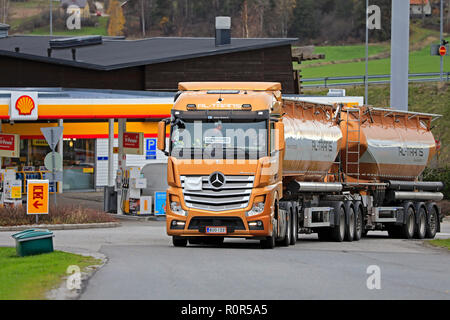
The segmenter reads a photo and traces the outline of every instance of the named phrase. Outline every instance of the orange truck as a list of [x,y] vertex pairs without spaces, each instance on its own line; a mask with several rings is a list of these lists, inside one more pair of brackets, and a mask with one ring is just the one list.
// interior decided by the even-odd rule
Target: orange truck
[[[282,97],[280,84],[269,82],[187,82],[179,84],[170,118],[158,123],[158,148],[168,156],[167,177],[168,181],[166,214],[167,234],[173,237],[174,246],[203,243],[221,244],[225,237],[260,240],[262,248],[295,245],[299,233],[317,233],[321,241],[357,241],[370,230],[387,230],[390,236],[408,238],[433,238],[440,228],[441,216],[437,202],[443,198],[441,182],[425,182],[418,179],[436,151],[435,140],[430,130],[432,123],[440,115],[384,109],[339,102],[330,104],[304,101],[298,97]],[[167,132],[171,138],[166,146]]]

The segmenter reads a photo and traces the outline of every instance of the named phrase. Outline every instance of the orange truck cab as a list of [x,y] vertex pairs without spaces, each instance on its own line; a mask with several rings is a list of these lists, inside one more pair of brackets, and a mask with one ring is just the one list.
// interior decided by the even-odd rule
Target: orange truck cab
[[[276,220],[277,210],[277,202],[282,196],[282,186],[281,161],[284,148],[284,136],[277,133],[283,130],[283,124],[279,121],[281,104],[280,83],[179,83],[179,91],[176,96],[170,119],[159,123],[158,148],[165,151],[168,156],[167,225],[167,234],[173,237],[174,245],[185,245],[188,240],[194,243],[202,241],[211,242],[221,242],[224,237],[238,237],[260,239],[264,245],[273,246],[275,239],[274,234],[285,234],[283,225],[277,225],[275,221],[285,221],[285,219]],[[170,123],[170,136],[168,149],[165,144],[166,127]]]

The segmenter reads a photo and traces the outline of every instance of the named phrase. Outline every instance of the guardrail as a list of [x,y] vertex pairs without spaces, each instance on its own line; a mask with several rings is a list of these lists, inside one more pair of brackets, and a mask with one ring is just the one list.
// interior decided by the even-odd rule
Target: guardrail
[[[369,84],[383,84],[390,83],[390,75],[370,75],[366,78],[363,74],[362,76],[348,76],[334,77],[312,78],[302,79],[302,88],[313,87],[330,87],[337,86],[360,85],[364,85],[367,80]],[[409,74],[409,82],[425,82],[440,81],[440,72],[434,73],[419,73]],[[450,79],[450,72],[443,72],[443,80],[448,82]],[[312,83],[310,84],[304,84],[306,83]]]

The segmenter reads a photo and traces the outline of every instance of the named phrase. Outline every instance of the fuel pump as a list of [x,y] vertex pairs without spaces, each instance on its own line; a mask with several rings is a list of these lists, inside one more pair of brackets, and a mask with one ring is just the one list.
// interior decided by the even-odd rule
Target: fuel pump
[[120,208],[123,213],[128,214],[148,214],[152,213],[152,202],[151,196],[143,196],[142,191],[147,185],[146,181],[141,172],[141,168],[133,166],[134,167],[126,167],[126,170],[117,174],[116,181],[117,191],[120,196]]
[[17,206],[22,205],[22,181],[16,178],[16,170],[12,169],[0,169],[1,176],[1,180],[0,184],[1,190],[1,204],[4,205]]

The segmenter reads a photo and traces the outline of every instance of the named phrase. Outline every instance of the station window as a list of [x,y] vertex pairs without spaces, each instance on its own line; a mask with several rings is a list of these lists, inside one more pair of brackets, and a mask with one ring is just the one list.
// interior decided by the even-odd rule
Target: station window
[[[64,138],[63,145],[63,190],[90,190],[95,189],[94,181],[95,165],[95,139],[71,139]],[[45,156],[52,151],[44,139],[26,139],[20,141],[20,158],[3,158],[3,168],[10,167],[14,167],[20,170],[33,168],[37,171],[44,166],[44,162]]]

